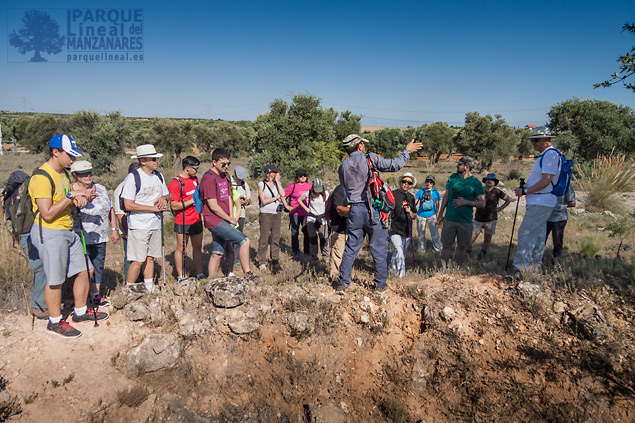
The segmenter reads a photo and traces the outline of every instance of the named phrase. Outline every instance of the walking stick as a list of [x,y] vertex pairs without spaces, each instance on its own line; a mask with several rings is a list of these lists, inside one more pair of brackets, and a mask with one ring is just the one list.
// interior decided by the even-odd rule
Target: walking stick
[[186,237],[185,231],[186,233],[185,226],[185,203],[184,198],[182,195],[181,200],[183,208],[182,212],[183,218],[183,223],[182,244],[182,268],[183,276],[185,276],[185,258],[186,242],[185,235]]
[[413,220],[411,216],[407,216],[409,217],[410,226],[409,224],[409,231],[411,247],[413,259],[413,270],[416,266],[415,257],[415,250],[413,241],[412,228],[413,224]]
[[[89,287],[90,285],[90,275],[87,250],[86,244],[83,225],[81,217],[81,213],[78,209],[78,217],[80,228],[81,239],[82,243],[83,251],[85,259],[86,269],[88,275]],[[91,301],[94,314],[94,320],[95,318],[94,325],[95,327],[99,326],[97,319],[98,310],[99,304],[95,304],[95,301]],[[90,293],[90,287],[89,290]]]
[[163,288],[165,291],[166,279],[165,266],[164,233],[164,219],[163,212],[158,212],[160,213],[161,227],[161,243],[162,265]]
[[[518,209],[521,197],[518,197],[515,211],[513,224],[508,251],[505,269],[507,273],[508,269],[510,255],[513,239],[517,214],[518,213]],[[520,178],[520,187],[523,191],[525,186],[525,182],[524,178]]]

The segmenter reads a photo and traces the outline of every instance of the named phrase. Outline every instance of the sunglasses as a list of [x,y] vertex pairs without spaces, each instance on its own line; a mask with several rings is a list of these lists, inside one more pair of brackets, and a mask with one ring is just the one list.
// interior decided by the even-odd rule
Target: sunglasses
[[401,183],[404,183],[408,185],[413,185],[413,182],[406,180],[402,180]]
[[78,173],[79,178],[80,177],[84,177],[93,176],[93,172],[86,172],[84,173]]
[[145,161],[148,161],[157,162],[159,159],[155,157],[153,158],[145,158]]
[[190,168],[196,171],[198,171],[199,167],[190,166]]
[[308,175],[304,174],[301,174],[297,175],[297,177],[308,177]]
[[218,164],[222,167],[228,167],[231,163],[231,161],[227,161],[229,162],[220,163]]

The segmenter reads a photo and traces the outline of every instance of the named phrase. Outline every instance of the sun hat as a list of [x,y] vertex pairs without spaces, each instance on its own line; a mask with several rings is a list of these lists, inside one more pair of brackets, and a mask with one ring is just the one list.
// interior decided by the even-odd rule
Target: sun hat
[[499,179],[498,179],[496,174],[494,173],[489,173],[484,177],[482,178],[482,182],[485,183],[487,179],[488,180],[493,180],[495,181],[495,185],[498,185],[499,183]]
[[243,180],[244,180],[248,178],[248,172],[246,168],[242,166],[236,166],[234,170],[234,174],[236,178]]
[[349,134],[342,142],[342,147],[346,149],[350,148],[355,146],[361,142],[363,142],[366,144],[370,142],[366,139],[356,134]]
[[154,146],[150,144],[144,144],[136,147],[136,155],[131,156],[131,159],[146,158],[158,158],[164,155],[160,153],[157,153]]
[[548,127],[544,126],[540,126],[535,128],[532,130],[532,135],[529,136],[528,139],[545,138],[555,138],[555,136],[551,134],[551,130]]
[[425,182],[430,181],[434,184],[436,183],[435,178],[433,175],[430,175],[426,176],[424,183]]
[[52,137],[49,142],[49,147],[63,150],[71,156],[75,157],[84,156],[81,152],[77,147],[76,143],[73,138],[67,135],[63,134],[59,134]]
[[314,192],[318,193],[322,193],[324,190],[324,188],[322,180],[319,178],[315,178],[312,183],[312,188]]
[[457,160],[456,163],[457,164],[463,164],[467,166],[471,169],[472,169],[475,167],[475,163],[474,159],[469,156],[463,156],[463,157]]
[[70,169],[72,174],[73,173],[77,173],[81,174],[84,173],[93,172],[94,170],[92,164],[88,161],[83,160],[81,161],[76,161],[72,164]]
[[275,166],[271,164],[264,166],[264,173],[265,175],[270,173],[273,172],[280,173],[280,169],[279,169]]
[[400,184],[402,180],[407,177],[412,179],[413,185],[412,183],[412,188],[414,188],[417,184],[417,180],[412,173],[408,172],[407,172],[403,174],[403,175],[400,179]]

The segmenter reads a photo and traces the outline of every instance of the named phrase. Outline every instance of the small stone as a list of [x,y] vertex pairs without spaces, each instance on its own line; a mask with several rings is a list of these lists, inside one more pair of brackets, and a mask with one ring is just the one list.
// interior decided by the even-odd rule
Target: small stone
[[557,314],[561,314],[565,312],[568,308],[568,307],[565,303],[561,302],[557,301],[559,302],[555,302],[553,306],[553,312]]
[[456,333],[459,334],[461,333],[463,329],[463,325],[461,321],[457,319],[453,319],[449,324],[448,327]]
[[306,332],[309,328],[308,317],[306,313],[293,312],[290,313],[288,318],[289,324],[292,330],[296,332]]
[[360,322],[366,324],[370,322],[370,318],[369,314],[364,312],[364,313],[361,314],[360,318]]
[[246,319],[247,320],[242,320],[238,322],[230,322],[228,325],[230,329],[233,333],[238,335],[251,333],[259,328],[259,323],[255,321]]
[[448,306],[445,306],[442,311],[441,318],[446,321],[453,319],[456,315],[454,309]]
[[140,302],[134,302],[126,305],[124,310],[128,319],[132,321],[142,321],[148,319],[150,319],[151,315],[150,308],[146,305]]
[[356,341],[357,341],[357,345],[358,347],[362,347],[363,342],[362,338],[357,338]]

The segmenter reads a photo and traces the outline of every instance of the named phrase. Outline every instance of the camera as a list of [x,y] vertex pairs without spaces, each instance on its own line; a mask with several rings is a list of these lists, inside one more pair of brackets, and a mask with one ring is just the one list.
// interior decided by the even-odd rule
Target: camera
[[284,211],[284,205],[282,204],[278,204],[278,205],[276,209],[276,213],[280,213]]

